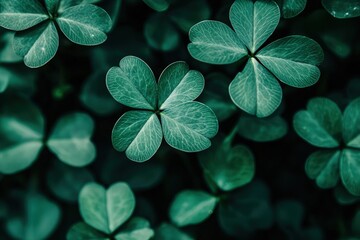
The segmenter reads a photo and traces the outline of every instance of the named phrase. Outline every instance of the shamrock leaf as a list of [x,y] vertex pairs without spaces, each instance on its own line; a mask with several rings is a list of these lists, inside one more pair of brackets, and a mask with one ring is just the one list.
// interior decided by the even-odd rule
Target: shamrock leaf
[[25,65],[31,68],[41,67],[51,60],[55,55],[59,46],[59,38],[55,23],[57,23],[60,29],[69,40],[75,43],[83,45],[97,45],[103,43],[106,39],[106,32],[110,31],[112,24],[111,20],[108,14],[101,8],[91,4],[83,4],[81,1],[74,6],[64,8],[57,0],[45,0],[45,7],[37,0],[32,0],[24,2],[19,0],[10,1],[0,0],[0,6],[2,10],[0,14],[0,26],[10,30],[17,31],[15,35],[13,44],[15,53],[23,58]]
[[320,72],[317,66],[323,61],[323,53],[321,47],[314,41],[304,36],[293,35],[274,41],[261,49],[261,47],[274,31],[280,20],[280,11],[278,5],[273,1],[236,0],[231,6],[229,15],[233,30],[222,22],[216,21],[203,21],[194,25],[190,30],[189,37],[191,42],[187,47],[192,57],[200,61],[213,64],[229,64],[240,60],[245,57],[249,58],[242,72],[237,74],[229,87],[229,93],[232,100],[239,108],[250,114],[260,117],[266,117],[272,114],[280,105],[282,97],[282,91],[277,79],[288,85],[299,88],[307,87],[316,83],[320,76]]
[[203,221],[211,215],[215,207],[217,202],[217,198],[207,193],[202,191],[188,190],[184,190],[176,195],[174,200],[171,205],[169,213],[171,219],[176,225],[181,227],[186,225],[195,224],[199,223]]
[[193,240],[193,238],[192,238],[185,233],[180,230],[174,226],[170,224],[166,223],[163,223],[156,229],[155,234],[155,239],[158,240],[170,240],[174,239],[181,240]]
[[145,4],[146,4],[150,7],[156,11],[161,12],[167,10],[170,4],[165,0],[143,0]]
[[115,149],[119,151],[125,151],[127,157],[134,161],[142,162],[151,158],[156,152],[160,146],[164,134],[165,141],[171,146],[177,149],[187,152],[195,152],[203,150],[207,148],[211,145],[209,138],[213,137],[218,131],[218,123],[215,115],[210,108],[201,103],[193,101],[202,92],[204,85],[204,79],[200,73],[194,70],[190,70],[187,64],[183,62],[176,62],[168,66],[162,73],[157,84],[153,73],[146,63],[134,56],[126,56],[120,62],[119,67],[114,67],[109,70],[106,77],[106,83],[109,91],[113,98],[119,102],[130,107],[139,109],[129,111],[119,118],[113,129],[112,138],[112,142]]
[[296,16],[302,12],[305,8],[306,6],[307,0],[276,0],[281,10],[282,16],[285,18],[292,18]]
[[147,240],[153,237],[154,233],[154,232],[150,227],[150,223],[145,219],[137,217],[135,217],[130,220],[121,233],[117,234],[115,237],[116,240]]
[[79,222],[79,223],[74,224],[70,229],[67,234],[66,237],[67,240],[86,240],[90,239],[95,240],[111,240],[105,234],[93,228],[87,224],[83,222]]
[[23,213],[19,216],[8,219],[6,223],[6,228],[8,232],[14,239],[25,240],[35,240],[33,239],[43,240],[48,239],[48,236],[54,231],[60,220],[61,214],[59,206],[45,197],[39,194],[34,193],[30,193],[25,196]]
[[316,152],[310,155],[307,160],[305,169],[307,174],[311,179],[315,179],[318,186],[322,188],[327,188],[336,187],[339,177],[347,191],[356,196],[360,196],[360,187],[359,168],[360,146],[359,142],[360,130],[359,126],[360,118],[360,99],[358,98],[352,101],[346,108],[343,114],[335,103],[328,99],[324,98],[316,98],[309,101],[307,106],[307,110],[301,110],[295,114],[293,123],[294,128],[298,135],[311,144],[315,146],[330,149]]

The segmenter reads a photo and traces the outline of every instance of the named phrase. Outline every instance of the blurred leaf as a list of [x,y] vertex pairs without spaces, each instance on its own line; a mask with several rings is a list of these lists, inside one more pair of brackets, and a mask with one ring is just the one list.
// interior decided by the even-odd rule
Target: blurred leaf
[[288,126],[286,121],[282,117],[278,116],[271,116],[267,118],[258,118],[248,115],[244,115],[239,118],[238,125],[239,131],[238,129],[238,134],[243,137],[250,140],[257,142],[265,142],[277,140],[281,138],[287,134],[288,130]]
[[33,193],[29,193],[24,200],[24,211],[21,216],[8,219],[6,223],[6,228],[8,232],[13,238],[21,240],[40,240],[47,239],[49,236],[55,229],[59,223],[61,214],[59,206],[45,197],[41,195]]
[[246,146],[242,145],[231,146],[234,132],[226,138],[221,140],[221,142],[216,142],[209,150],[199,153],[199,159],[202,167],[206,175],[208,175],[216,184],[221,190],[226,191],[232,190],[248,183],[252,180],[255,172],[255,168],[254,157],[251,151]]
[[156,11],[161,12],[167,10],[169,6],[169,2],[168,2],[165,0],[143,0],[145,4],[146,4],[150,7]]
[[146,220],[142,218],[136,217],[130,220],[125,227],[120,233],[115,236],[115,239],[120,240],[147,240],[153,237],[154,233],[154,232],[150,227],[150,223]]
[[73,203],[77,202],[79,193],[82,188],[86,183],[94,181],[92,174],[86,169],[74,168],[57,161],[54,164],[47,173],[47,184],[50,190],[54,195],[63,200],[69,202]]
[[183,226],[201,223],[206,219],[212,214],[217,202],[217,198],[205,192],[196,190],[183,190],[175,196],[175,198],[171,204],[169,212],[170,219],[178,226],[182,227]]
[[43,141],[45,122],[41,112],[37,107],[23,98],[16,97],[4,97],[1,101],[2,103],[0,107],[0,132],[0,173],[11,174],[20,171],[30,166],[36,159],[43,145]]
[[89,183],[84,186],[80,193],[79,198],[80,212],[85,222],[96,229],[108,234],[112,233],[130,217],[135,207],[135,198],[131,190],[126,183],[119,182],[110,186],[107,190],[100,185],[95,183]]
[[282,16],[285,18],[291,18],[296,16],[302,12],[305,8],[306,6],[307,0],[276,0],[281,10]]
[[14,38],[14,33],[12,32],[1,32],[0,39],[0,62],[9,63],[13,63],[21,61],[22,59],[21,57],[15,54],[12,44],[13,36]]
[[356,196],[360,196],[360,149],[344,149],[341,156],[340,163],[340,176],[344,185],[345,188],[352,194]]
[[360,149],[360,98],[356,98],[358,99],[353,100],[346,108],[343,114],[343,137],[346,144],[346,146]]
[[19,0],[14,0],[10,1],[6,0],[0,0],[1,11],[0,14],[0,26],[10,30],[17,31],[21,31],[29,28],[34,26],[39,23],[44,21],[50,17],[47,14],[45,9],[38,0],[29,0],[25,1]]
[[91,4],[81,4],[76,6],[68,8],[64,13],[60,14],[56,20],[61,30],[68,39],[73,42],[82,45],[89,45],[89,46],[101,44],[107,39],[106,32],[110,31],[112,25],[112,21],[110,17],[105,10],[101,8]]
[[220,122],[225,120],[232,116],[236,112],[237,108],[236,107],[231,100],[228,95],[228,84],[230,81],[226,76],[220,73],[214,73],[206,77],[206,84],[204,93],[200,97],[200,101],[203,102],[213,110],[217,117]]
[[193,240],[193,238],[192,238],[185,233],[181,231],[177,228],[170,224],[167,223],[163,223],[156,229],[155,234],[155,240],[174,240],[172,239],[180,240]]
[[81,167],[86,165],[90,163],[95,159],[96,155],[96,149],[94,145],[90,139],[93,133],[94,127],[94,122],[90,116],[84,113],[77,112],[63,116],[56,124],[53,129],[46,143],[50,149],[60,160],[69,165],[77,167]]
[[339,163],[341,155],[342,155],[341,151],[331,150],[321,150],[311,154],[306,161],[305,170],[307,174],[310,179],[315,179],[318,186],[325,189],[334,187],[337,185],[339,178]]
[[327,11],[333,16],[340,19],[345,18],[351,18],[360,16],[360,2],[356,0],[322,0],[321,2],[326,11]]
[[144,35],[146,39],[148,44],[155,49],[162,51],[170,51],[175,49],[180,43],[180,35],[179,33],[171,21],[169,21],[168,17],[160,12],[155,14],[151,15],[149,19],[145,22],[144,29]]
[[88,239],[95,240],[110,240],[110,238],[106,236],[102,233],[93,228],[85,223],[81,222],[80,222],[73,225],[68,232],[66,238],[68,240],[90,240]]
[[341,135],[342,115],[340,110],[336,104],[330,100],[325,98],[313,98],[308,102],[307,106],[307,110],[301,110],[295,114],[293,122],[294,128],[298,135],[311,144],[315,146],[320,147],[330,148],[339,146]]
[[352,204],[359,201],[360,199],[360,197],[355,196],[348,192],[342,184],[339,184],[334,190],[334,195],[338,203],[342,205],[347,205]]
[[273,213],[272,208],[270,205],[268,189],[262,182],[254,181],[248,185],[233,192],[226,198],[220,201],[219,213],[218,217],[221,228],[228,234],[232,236],[244,237],[258,230],[262,230],[270,228],[273,223]]

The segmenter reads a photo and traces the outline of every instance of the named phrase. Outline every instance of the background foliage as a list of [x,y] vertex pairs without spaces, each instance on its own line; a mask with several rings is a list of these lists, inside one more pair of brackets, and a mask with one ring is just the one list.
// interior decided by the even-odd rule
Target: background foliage
[[[277,0],[282,16],[276,29],[265,44],[290,35],[304,35],[319,43],[324,53],[324,61],[319,65],[320,79],[312,86],[298,90],[280,82],[283,93],[281,104],[271,116],[258,118],[243,111],[233,104],[228,91],[228,86],[235,76],[244,69],[245,61],[241,60],[225,65],[212,65],[195,60],[188,51],[190,27],[203,20],[217,20],[230,26],[229,13],[233,0],[218,1],[214,0],[125,0],[121,1],[63,0],[59,14],[72,4],[93,3],[106,10],[114,25],[107,20],[103,27],[98,21],[87,22],[88,26],[99,26],[101,37],[94,42],[85,41],[92,33],[77,39],[64,29],[66,24],[47,22],[59,36],[54,41],[59,41],[58,48],[53,48],[40,63],[26,57],[25,50],[32,46],[30,40],[14,46],[21,58],[14,53],[13,44],[30,32],[31,38],[42,29],[42,25],[17,33],[13,43],[14,32],[1,28],[0,35],[0,239],[82,239],[95,236],[99,239],[286,239],[360,239],[359,181],[357,177],[360,167],[358,154],[349,168],[355,171],[340,174],[353,176],[339,181],[339,170],[333,165],[320,172],[319,165],[309,163],[308,157],[321,147],[342,149],[348,147],[354,152],[358,151],[357,141],[349,144],[349,135],[358,134],[360,104],[353,104],[360,95],[359,61],[360,57],[360,4],[358,0],[306,1]],[[219,120],[219,130],[209,149],[198,153],[183,152],[162,143],[159,149],[149,161],[138,163],[129,160],[123,152],[117,152],[112,145],[112,129],[119,117],[132,109],[115,101],[105,85],[106,74],[111,67],[118,66],[121,59],[129,55],[139,57],[151,67],[156,79],[169,64],[179,61],[185,61],[191,69],[201,72],[205,79],[204,91],[197,100],[212,108]],[[312,111],[307,103],[319,101],[318,97],[331,99],[338,108],[331,105],[328,116],[320,116],[329,135],[338,140],[335,144],[316,144],[324,140],[319,126],[305,125],[306,120],[294,121],[308,112],[324,112],[326,104],[320,103]],[[355,126],[347,130],[336,122],[336,116]],[[2,15],[7,0],[0,0],[0,22],[10,20]],[[333,158],[332,153],[314,157],[324,162]],[[300,132],[301,127],[310,127],[312,137]],[[53,1],[47,0],[49,11],[55,15]],[[337,138],[341,131],[347,132],[348,139]],[[344,111],[351,101],[353,108],[350,113]],[[82,15],[66,13],[71,20]],[[113,202],[118,202],[126,211],[114,207]],[[101,210],[85,199],[94,199]]]

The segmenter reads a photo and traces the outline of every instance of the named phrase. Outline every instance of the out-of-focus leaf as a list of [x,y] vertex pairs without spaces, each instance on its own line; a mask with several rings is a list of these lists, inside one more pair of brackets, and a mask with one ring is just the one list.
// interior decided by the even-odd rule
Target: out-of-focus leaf
[[321,2],[326,11],[327,11],[333,16],[340,19],[345,18],[351,18],[360,16],[360,2],[356,0],[322,0]]
[[163,223],[156,229],[155,234],[155,240],[171,240],[175,239],[180,240],[193,240],[193,238],[192,238],[185,233],[180,230],[174,226],[170,224],[166,223]]
[[115,237],[116,240],[148,240],[154,236],[154,232],[150,227],[150,223],[145,219],[139,217],[135,217],[130,220],[125,226],[123,230],[118,234]]

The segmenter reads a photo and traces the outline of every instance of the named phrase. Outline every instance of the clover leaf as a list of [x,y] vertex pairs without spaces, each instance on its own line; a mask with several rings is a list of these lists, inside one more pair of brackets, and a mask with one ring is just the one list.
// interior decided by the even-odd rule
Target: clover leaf
[[341,19],[346,18],[352,18],[360,16],[360,4],[358,1],[354,0],[322,0],[321,2],[325,10],[333,16],[333,17]]
[[164,0],[143,0],[143,2],[153,9],[159,12],[161,12],[167,10],[169,6],[170,5],[168,1]]
[[1,136],[0,143],[0,173],[11,174],[23,170],[30,166],[37,158],[44,146],[48,146],[51,151],[62,161],[68,165],[80,167],[88,164],[93,161],[96,155],[96,151],[94,145],[89,141],[93,132],[93,120],[87,115],[83,113],[75,113],[66,115],[61,118],[55,126],[49,138],[45,139],[45,120],[41,112],[35,105],[24,99],[19,97],[9,97],[5,96],[3,100],[6,104],[0,105],[0,132]]
[[9,218],[6,222],[6,229],[9,234],[15,239],[24,240],[32,240],[36,239],[41,240],[48,239],[48,237],[55,229],[60,221],[61,215],[60,207],[55,203],[51,201],[44,196],[37,193],[27,193],[24,198],[22,211],[20,215]]
[[146,240],[152,237],[154,233],[147,220],[140,218],[132,218],[119,233],[118,231],[119,227],[123,225],[131,216],[135,207],[135,198],[129,186],[123,182],[118,182],[113,184],[107,189],[98,184],[93,182],[85,185],[82,189],[79,196],[80,213],[84,221],[73,225],[67,233],[67,240],[84,239],[92,239],[103,240],[112,239],[110,235],[115,235],[114,239],[123,239]]
[[156,229],[155,234],[155,240],[170,240],[174,239],[181,240],[193,240],[193,238],[189,236],[184,232],[183,232],[174,226],[170,224],[166,223],[163,223]]
[[171,219],[176,225],[181,227],[192,224],[197,224],[203,221],[209,217],[212,213],[217,203],[217,198],[207,193],[202,191],[190,190],[184,190],[177,194],[175,198],[170,207],[169,214]]
[[254,157],[251,151],[246,146],[242,145],[230,146],[238,130],[236,126],[233,131],[226,138],[222,138],[221,141],[215,143],[212,147],[205,151],[199,153],[199,159],[204,172],[222,191],[229,191],[242,186],[250,182],[254,178],[255,168]]
[[305,168],[307,174],[311,179],[315,179],[318,186],[322,188],[330,188],[335,187],[340,179],[345,188],[352,194],[358,196],[360,195],[360,179],[359,175],[360,143],[360,98],[353,100],[346,108],[343,114],[336,104],[330,100],[325,98],[315,98],[310,100],[307,106],[307,110],[300,111],[295,114],[293,123],[294,128],[298,135],[311,144],[318,147],[326,148],[326,150],[320,150],[310,155],[307,160]]
[[278,4],[281,10],[282,16],[285,18],[291,18],[296,16],[302,12],[305,8],[306,6],[307,0],[275,0]]
[[288,85],[299,88],[307,87],[316,83],[320,76],[320,72],[317,66],[323,61],[323,53],[321,47],[313,40],[304,36],[295,35],[282,38],[275,41],[262,48],[261,47],[274,31],[280,21],[280,11],[278,5],[273,1],[267,1],[237,0],[232,4],[229,15],[234,30],[222,22],[211,20],[202,21],[194,25],[189,32],[190,43],[187,48],[192,57],[203,62],[213,64],[230,64],[246,57],[249,58],[242,72],[237,74],[229,87],[229,93],[232,100],[239,108],[250,114],[260,117],[266,117],[273,113],[281,103],[282,95],[282,90],[277,79]]
[[9,1],[1,0],[0,3],[1,12],[0,13],[0,26],[10,30],[17,31],[13,42],[15,53],[23,58],[26,66],[33,68],[41,67],[51,60],[55,55],[59,46],[59,38],[55,23],[56,23],[65,36],[71,41],[78,44],[91,46],[103,43],[107,38],[106,33],[112,28],[112,22],[106,11],[101,8],[91,4],[80,4],[69,7],[64,7],[63,11],[60,10],[63,1],[59,0],[45,0],[45,7],[39,0],[30,0],[25,2],[20,0]]
[[115,100],[127,106],[138,109],[129,111],[122,115],[116,123],[113,129],[112,136],[112,142],[115,149],[121,152],[125,151],[127,157],[134,161],[142,162],[151,158],[156,152],[160,146],[163,136],[169,145],[179,150],[187,152],[196,152],[201,151],[207,148],[211,145],[209,138],[215,136],[218,130],[218,122],[215,115],[211,109],[204,104],[194,101],[202,92],[204,85],[204,79],[200,72],[189,70],[188,65],[184,62],[176,62],[169,65],[162,73],[157,84],[153,73],[147,64],[137,57],[131,56],[126,56],[120,62],[119,67],[112,67],[108,72],[106,78],[106,83],[109,91]]

